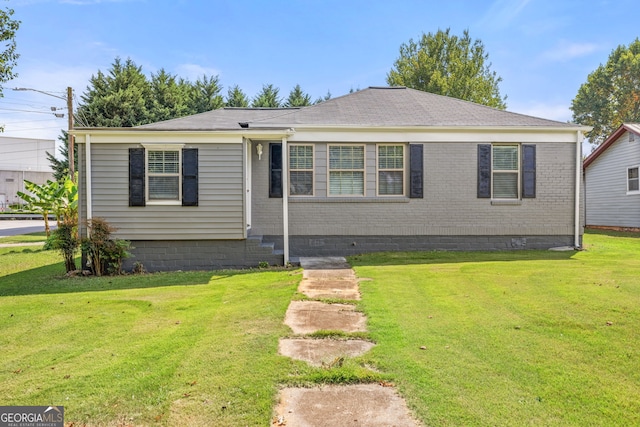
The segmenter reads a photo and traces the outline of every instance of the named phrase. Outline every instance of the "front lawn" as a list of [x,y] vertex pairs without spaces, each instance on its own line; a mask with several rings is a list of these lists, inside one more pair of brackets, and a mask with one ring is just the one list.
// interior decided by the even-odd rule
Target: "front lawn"
[[[332,368],[313,368],[277,355],[278,339],[291,333],[282,323],[289,300],[303,298],[294,292],[301,277],[299,270],[268,270],[170,273],[97,278],[65,277],[60,255],[29,246],[0,248],[0,405],[65,405],[65,420],[76,426],[175,426],[269,426],[278,386],[327,382],[340,383],[383,380],[395,384],[426,426],[467,425],[623,426],[640,424],[640,331],[640,239],[637,235],[590,233],[585,236],[586,252],[535,251],[466,253],[442,252],[377,254],[349,258],[361,281],[362,300],[358,307],[368,315],[369,336],[378,343],[367,355]],[[376,367],[380,372],[366,371],[363,366]]]
[[593,232],[585,235],[586,251],[577,253],[538,251],[503,253],[442,253],[380,254],[354,257],[350,259],[359,277],[373,279],[360,284],[363,295],[362,307],[368,316],[371,337],[379,343],[367,356],[384,371],[392,375],[399,389],[425,424],[431,426],[520,426],[524,425],[565,426],[640,426],[640,236],[619,234],[615,236]]

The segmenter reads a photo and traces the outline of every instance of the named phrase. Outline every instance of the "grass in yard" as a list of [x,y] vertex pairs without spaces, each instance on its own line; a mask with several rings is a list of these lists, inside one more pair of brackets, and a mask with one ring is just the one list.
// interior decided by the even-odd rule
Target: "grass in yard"
[[47,239],[45,232],[37,232],[35,233],[31,233],[22,235],[10,236],[6,236],[0,237],[0,244],[9,243],[31,243],[40,242],[44,243]]
[[[277,355],[278,339],[292,333],[282,322],[290,300],[301,297],[295,292],[301,276],[297,270],[270,270],[167,273],[116,277],[65,277],[60,255],[34,247],[0,248],[0,404],[5,405],[65,405],[66,421],[88,426],[209,425],[224,426],[269,425],[277,389],[283,385],[307,385],[321,383],[394,382],[425,425],[526,425],[567,426],[640,424],[639,324],[640,320],[640,240],[637,235],[594,233],[585,234],[586,251],[580,253],[536,251],[465,253],[443,252],[375,254],[350,258],[358,276],[374,279],[360,282],[363,299],[357,306],[368,316],[368,332],[359,337],[376,341],[378,345],[365,355],[331,368],[317,368]],[[318,336],[347,337],[334,331],[320,331]]]
[[82,425],[265,425],[270,418],[279,381],[299,365],[277,354],[277,339],[289,331],[283,324],[284,314],[301,275],[291,271],[225,272],[195,272],[95,278],[65,278],[63,265],[55,253],[23,248],[0,248],[0,347],[3,353],[0,374],[0,401],[4,405],[65,405],[66,421]]
[[349,258],[358,276],[374,280],[361,282],[362,308],[368,317],[370,335],[378,344],[365,357],[390,375],[421,420],[428,426],[463,425],[627,426],[640,424],[640,346],[640,278],[640,237],[636,234],[591,233],[585,235],[586,251],[576,253],[539,251],[475,253],[436,252],[374,254]]

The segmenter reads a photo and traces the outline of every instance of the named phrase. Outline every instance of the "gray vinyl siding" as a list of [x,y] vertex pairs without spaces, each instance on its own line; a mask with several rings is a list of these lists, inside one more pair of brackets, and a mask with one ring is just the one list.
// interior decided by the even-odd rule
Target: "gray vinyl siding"
[[[177,205],[149,205],[142,207],[128,207],[128,149],[138,145],[118,144],[98,144],[94,142],[91,146],[92,156],[92,188],[93,216],[103,218],[118,229],[116,236],[130,240],[194,240],[217,239],[242,239],[245,235],[244,204],[243,149],[241,144],[188,144],[184,148],[199,148],[199,206],[184,207]],[[86,198],[86,192],[82,191],[81,197]]]
[[640,227],[640,194],[627,194],[627,167],[640,166],[640,137],[636,136],[633,142],[629,142],[629,133],[626,132],[587,167],[585,172],[586,190],[586,225],[594,226]]
[[[409,199],[405,186],[405,197],[376,197],[376,173],[375,156],[376,144],[367,144],[366,197],[328,197],[326,184],[327,166],[326,158],[327,144],[315,144],[315,197],[289,197],[289,232],[291,236],[334,235],[407,236],[428,235],[437,236],[548,235],[569,236],[574,235],[575,143],[537,143],[537,198],[519,200],[518,204],[506,205],[492,204],[490,199],[477,199],[477,143],[424,143],[424,199]],[[282,199],[269,199],[264,177],[268,176],[268,159],[259,161],[253,158],[253,234],[282,235]]]

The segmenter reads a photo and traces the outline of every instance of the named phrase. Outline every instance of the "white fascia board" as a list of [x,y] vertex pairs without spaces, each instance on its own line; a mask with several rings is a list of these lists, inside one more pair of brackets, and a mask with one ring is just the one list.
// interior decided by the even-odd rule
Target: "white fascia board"
[[289,137],[289,142],[408,142],[523,142],[527,143],[542,142],[559,142],[576,143],[576,131],[571,128],[548,128],[544,129],[516,128],[488,128],[425,128],[411,129],[403,128],[391,129],[387,128],[349,129],[296,129],[296,133]]
[[85,143],[86,135],[91,135],[91,143],[128,144],[136,143],[143,144],[202,143],[220,143],[243,144],[243,138],[254,139],[270,139],[278,140],[293,133],[289,130],[259,130],[253,131],[245,129],[235,131],[190,131],[172,130],[168,131],[148,130],[129,128],[115,128],[111,129],[99,128],[87,129],[76,129],[71,132],[76,138],[76,143]]

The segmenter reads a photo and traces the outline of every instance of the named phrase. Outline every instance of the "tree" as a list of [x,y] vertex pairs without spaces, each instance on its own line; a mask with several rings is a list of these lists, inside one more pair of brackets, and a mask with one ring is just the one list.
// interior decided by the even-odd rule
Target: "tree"
[[408,43],[400,45],[400,55],[387,75],[387,83],[391,85],[402,86],[465,100],[500,109],[506,109],[505,99],[500,94],[498,85],[503,80],[490,70],[490,64],[482,42],[477,39],[472,41],[467,29],[461,37],[450,34],[450,28],[444,31],[440,30],[436,33],[425,34],[416,42],[411,38]]
[[141,69],[129,58],[124,63],[117,57],[107,75],[100,71],[90,79],[90,84],[81,98],[82,102],[77,111],[77,115],[84,126],[97,127],[130,127],[152,122],[152,116],[148,108],[151,103],[151,86]]
[[[13,9],[7,8],[5,9],[0,9],[0,49],[4,48],[4,50],[0,50],[0,98],[3,98],[2,84],[9,81],[17,75],[12,70],[16,66],[19,55],[16,51],[15,35],[21,22],[11,19],[14,13]],[[0,132],[4,130],[0,125]]]
[[330,91],[328,90],[326,95],[324,97],[320,97],[314,101],[314,104],[318,104],[322,102],[324,102],[332,98],[332,95]]
[[262,89],[260,93],[256,95],[252,102],[251,107],[256,108],[262,107],[271,108],[275,108],[280,107],[282,103],[280,98],[278,97],[279,93],[279,88],[275,87],[271,84],[263,85]]
[[640,39],[636,38],[628,47],[621,45],[612,51],[606,64],[600,66],[587,77],[587,82],[581,85],[576,96],[572,102],[571,109],[573,113],[573,120],[577,123],[592,126],[593,130],[585,134],[591,144],[599,145],[624,122],[640,122]]
[[190,112],[192,114],[201,113],[224,107],[224,101],[221,92],[222,88],[219,82],[218,76],[207,77],[205,74],[200,80],[200,78],[193,84],[191,86],[189,94]]
[[[58,159],[52,154],[48,152],[46,154],[53,172],[54,179],[57,181],[63,180],[69,173],[68,148],[68,135],[67,131],[62,130],[62,134],[57,138],[61,143],[59,152],[63,159]],[[74,161],[77,166],[78,163],[78,157],[77,143],[74,142],[75,147],[74,152]]]
[[233,87],[228,89],[227,96],[225,104],[226,107],[241,107],[245,108],[249,106],[249,100],[246,94],[242,91],[238,85],[236,85]]
[[287,99],[284,103],[284,107],[301,107],[308,106],[312,104],[310,95],[303,92],[299,84],[297,84],[291,91]]
[[150,98],[148,107],[149,115],[149,120],[153,122],[167,120],[189,114],[191,112],[188,104],[187,85],[182,81],[178,80],[176,76],[167,73],[164,69],[160,69],[157,74],[151,74],[150,89]]
[[249,100],[245,93],[242,91],[238,85],[228,89],[227,98],[224,106],[231,107],[249,107]]

